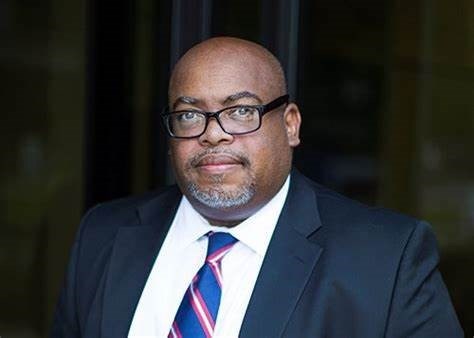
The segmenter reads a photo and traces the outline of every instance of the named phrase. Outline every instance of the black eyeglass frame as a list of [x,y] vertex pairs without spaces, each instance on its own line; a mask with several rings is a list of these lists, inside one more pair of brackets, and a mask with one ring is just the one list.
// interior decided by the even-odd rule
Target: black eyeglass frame
[[[270,112],[284,104],[289,104],[289,95],[285,94],[266,104],[260,105],[238,105],[227,107],[215,112],[207,112],[203,111],[191,110],[167,111],[168,108],[165,108],[162,113],[161,116],[164,127],[170,137],[181,139],[190,139],[199,137],[205,133],[207,129],[209,122],[210,118],[215,118],[221,129],[226,133],[232,135],[242,135],[251,133],[256,131],[261,128],[262,122],[262,118],[266,113]],[[222,112],[234,108],[238,108],[240,107],[244,107],[254,108],[258,110],[259,116],[259,123],[257,127],[249,131],[242,132],[238,133],[230,132],[226,131],[221,122],[219,116]],[[205,124],[203,130],[200,134],[193,136],[177,136],[173,134],[169,127],[169,123],[167,121],[168,117],[173,114],[180,113],[188,112],[190,111],[194,111],[205,115],[206,119]]]

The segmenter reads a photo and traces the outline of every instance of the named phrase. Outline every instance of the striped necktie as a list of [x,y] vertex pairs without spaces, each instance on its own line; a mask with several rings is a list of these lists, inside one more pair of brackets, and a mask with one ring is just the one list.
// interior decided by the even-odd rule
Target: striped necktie
[[184,296],[177,313],[168,337],[171,338],[185,338],[212,337],[220,303],[222,283],[221,264],[221,260],[237,241],[232,235],[222,232],[208,232],[208,247],[206,261],[194,277]]

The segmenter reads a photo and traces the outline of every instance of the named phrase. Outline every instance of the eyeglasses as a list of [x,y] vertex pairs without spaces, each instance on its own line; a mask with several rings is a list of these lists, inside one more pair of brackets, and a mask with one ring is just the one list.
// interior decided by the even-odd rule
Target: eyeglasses
[[194,109],[190,109],[168,112],[165,110],[161,116],[165,127],[170,137],[187,139],[199,137],[204,134],[209,123],[209,118],[215,118],[217,122],[224,132],[233,135],[240,135],[250,133],[258,130],[261,126],[262,116],[284,104],[288,104],[289,95],[283,95],[264,105],[238,105],[230,107],[214,112],[206,112]]

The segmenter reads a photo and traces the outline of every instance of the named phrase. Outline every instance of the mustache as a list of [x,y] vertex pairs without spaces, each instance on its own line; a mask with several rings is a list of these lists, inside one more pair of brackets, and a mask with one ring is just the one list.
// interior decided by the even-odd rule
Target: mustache
[[250,166],[250,160],[244,153],[227,149],[213,148],[211,149],[207,149],[198,153],[191,158],[188,162],[188,166],[193,167],[197,167],[200,161],[207,156],[212,155],[225,155],[230,156],[236,159],[241,162],[245,166]]

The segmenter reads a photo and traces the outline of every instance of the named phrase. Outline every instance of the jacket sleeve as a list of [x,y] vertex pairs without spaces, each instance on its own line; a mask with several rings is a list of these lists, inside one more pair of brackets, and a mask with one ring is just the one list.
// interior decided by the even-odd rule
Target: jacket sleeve
[[439,256],[435,237],[429,225],[424,222],[419,222],[413,231],[406,245],[399,264],[395,287],[392,298],[385,336],[389,338],[402,338],[415,337],[424,338],[428,337],[433,338],[462,338],[464,335],[451,302],[450,297],[438,269]]
[[81,335],[78,318],[77,307],[77,288],[76,284],[77,280],[76,271],[79,257],[82,233],[90,216],[96,208],[92,208],[83,218],[82,220],[74,242],[72,248],[63,285],[56,308],[50,333],[50,338],[79,338]]

